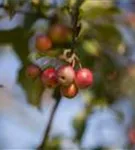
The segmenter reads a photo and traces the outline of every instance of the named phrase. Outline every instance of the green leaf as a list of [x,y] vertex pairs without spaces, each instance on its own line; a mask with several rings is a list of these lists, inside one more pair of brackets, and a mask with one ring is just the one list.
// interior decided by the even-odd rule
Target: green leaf
[[98,7],[91,7],[84,9],[81,8],[80,11],[80,18],[85,19],[83,18],[88,19],[92,19],[90,20],[94,19],[97,19],[98,18],[107,16],[112,17],[112,16],[120,13],[120,10],[116,7],[113,6],[108,8],[104,7],[96,6]]
[[86,40],[88,41],[83,41],[83,48],[88,54],[96,56],[99,56],[99,49],[100,47],[97,41],[95,40]]
[[87,21],[82,19],[82,20],[79,21],[79,23],[81,26],[81,28],[78,36],[78,40],[83,40],[84,36],[89,33],[91,26],[91,24]]
[[33,52],[29,54],[28,58],[30,62],[33,62],[38,59],[42,57],[40,54],[36,52]]
[[98,98],[100,99],[95,99],[93,102],[94,107],[96,107],[103,108],[108,106],[108,103],[106,98]]
[[73,7],[77,0],[67,0],[68,5],[69,7]]
[[81,6],[82,11],[83,10],[87,10],[86,11],[90,9],[91,8],[101,7],[102,8],[110,8],[116,6],[114,2],[112,0],[108,1],[94,0],[96,1],[90,0],[84,0],[84,1]]
[[27,60],[28,52],[28,40],[27,31],[23,30],[25,29],[19,28],[15,28],[17,29],[13,29],[8,31],[0,30],[0,44],[12,44],[15,51],[18,55],[20,58],[22,62],[23,63],[25,64]]
[[58,136],[54,137],[50,140],[47,141],[46,150],[60,150],[61,138],[61,136],[56,137]]
[[120,33],[116,27],[112,24],[104,24],[102,25],[96,25],[94,26],[94,30],[96,30],[96,37],[98,41],[102,43],[102,42],[107,45],[110,44],[109,46],[114,46],[115,50],[120,42],[121,42],[122,38]]
[[13,46],[15,50],[18,55],[18,57],[19,55],[23,65],[23,67],[20,71],[18,78],[18,80],[21,84],[26,92],[29,102],[34,105],[38,106],[39,104],[39,99],[40,101],[42,90],[45,88],[43,88],[41,83],[39,79],[38,79],[35,81],[32,80],[28,78],[26,78],[25,72],[26,68],[29,63],[28,58],[29,53],[28,46],[28,40],[29,38],[27,34],[28,34],[26,29],[26,31],[22,29],[20,29],[22,30],[18,32],[16,37],[14,41],[13,42]]
[[87,114],[86,114],[85,110],[82,112],[81,112],[78,114],[77,115],[74,119],[73,122],[73,126],[75,130],[76,134],[75,135],[75,141],[80,142],[83,136],[84,130],[85,132],[87,118]]
[[9,31],[0,31],[0,43],[2,44],[6,44],[10,43],[12,44],[15,51],[20,58],[23,65],[23,67],[20,71],[19,75],[18,80],[22,85],[27,94],[28,98],[28,99],[32,104],[37,105],[38,105],[41,94],[43,89],[44,89],[39,79],[34,82],[28,78],[26,78],[25,71],[27,66],[29,62],[28,61],[28,56],[29,52],[28,47],[28,34],[27,30],[21,28],[17,28]]
[[41,82],[40,78],[38,78],[34,80],[27,77],[26,78],[25,71],[26,73],[26,69],[24,66],[23,68],[20,72],[19,80],[27,94],[28,99],[31,104],[37,106],[39,106],[41,98],[44,88],[42,83]]
[[44,90],[43,84],[42,83],[40,79],[41,78],[37,78],[34,82],[33,80],[31,84],[29,84],[29,96],[28,94],[30,102],[30,103],[36,106],[40,106],[41,97]]

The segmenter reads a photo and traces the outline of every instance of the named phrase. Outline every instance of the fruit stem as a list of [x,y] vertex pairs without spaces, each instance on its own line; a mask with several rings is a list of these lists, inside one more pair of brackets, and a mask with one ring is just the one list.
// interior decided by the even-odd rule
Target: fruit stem
[[48,124],[46,129],[42,144],[41,145],[38,149],[39,150],[46,150],[47,148],[47,144],[49,136],[49,135],[52,125],[55,114],[55,112],[56,112],[61,100],[61,96],[60,89],[59,87],[55,89],[53,97],[56,99],[56,102],[52,110]]
[[82,65],[80,61],[79,64],[79,68],[82,69]]

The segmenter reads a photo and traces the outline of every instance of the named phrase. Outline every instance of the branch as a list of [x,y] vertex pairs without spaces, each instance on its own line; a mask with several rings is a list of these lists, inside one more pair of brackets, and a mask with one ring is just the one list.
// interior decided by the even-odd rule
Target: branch
[[[57,102],[56,100],[56,104],[55,104],[51,114],[50,118],[45,134],[43,141],[43,142],[39,148],[37,149],[42,150],[44,149],[45,150],[47,146],[47,142],[49,133],[52,125],[53,119],[55,115],[55,113],[60,103],[61,97],[60,88],[57,88],[55,91],[55,95]],[[74,51],[74,47],[76,43],[76,38],[78,34],[78,24],[79,12],[79,8],[83,1],[84,0],[77,0],[76,4],[75,5],[75,9],[73,9],[74,11],[72,15],[73,23],[73,30],[72,45],[72,51],[71,53],[75,52]]]
[[55,114],[55,112],[56,112],[61,100],[61,96],[60,89],[59,87],[57,88],[56,88],[54,93],[54,97],[56,100],[56,102],[52,110],[50,118],[47,126],[43,140],[43,142],[39,148],[37,149],[40,150],[46,150],[47,146],[47,143],[49,135],[52,125]]
[[77,0],[75,6],[76,7],[72,9],[74,10],[72,14],[73,29],[72,45],[72,53],[74,51],[74,47],[76,44],[76,39],[78,35],[80,28],[78,25],[79,14],[79,10],[80,6],[84,0]]

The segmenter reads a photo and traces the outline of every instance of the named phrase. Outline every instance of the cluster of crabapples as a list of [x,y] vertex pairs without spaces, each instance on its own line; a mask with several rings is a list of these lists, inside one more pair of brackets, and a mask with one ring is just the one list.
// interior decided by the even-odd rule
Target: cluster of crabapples
[[44,70],[41,70],[38,66],[32,65],[30,65],[27,69],[27,73],[29,77],[35,78],[39,76],[44,86],[51,88],[55,88],[58,86],[60,86],[60,90],[62,95],[68,98],[72,98],[75,97],[78,92],[79,87],[81,89],[87,88],[87,87],[92,85],[93,80],[93,76],[91,71],[89,69],[85,68],[80,69],[76,71],[74,70],[72,66],[68,65],[65,65],[61,67],[57,70],[53,67],[49,67]]
[[[76,96],[78,92],[79,89],[84,89],[92,85],[93,81],[93,75],[91,71],[89,69],[85,68],[80,68],[76,70],[74,68],[71,64],[67,63],[69,64],[63,65],[61,66],[56,69],[53,65],[53,68],[50,63],[48,68],[47,66],[45,69],[42,69],[36,65],[32,64],[33,65],[28,66],[27,71],[27,75],[32,78],[34,79],[38,77],[40,77],[40,78],[42,82],[45,87],[54,88],[55,88],[58,86],[60,87],[60,91],[62,96],[64,96],[68,98],[72,98]],[[47,51],[48,53],[50,49],[51,50],[53,43],[60,44],[66,42],[71,36],[71,30],[63,25],[53,25],[50,30],[49,29],[48,35],[40,35],[36,37],[36,41],[35,45],[37,50],[39,53],[43,53],[47,55]]]

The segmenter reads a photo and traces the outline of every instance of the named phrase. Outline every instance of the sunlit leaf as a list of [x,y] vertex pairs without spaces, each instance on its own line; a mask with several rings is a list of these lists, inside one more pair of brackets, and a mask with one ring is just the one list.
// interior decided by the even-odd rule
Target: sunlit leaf
[[32,5],[36,6],[40,4],[40,0],[31,0]]
[[107,43],[105,44],[110,43],[113,47],[113,44],[116,48],[116,45],[120,43],[121,39],[122,38],[120,33],[117,28],[113,25],[109,24],[106,24],[102,25],[95,25],[95,29],[97,32],[97,37],[96,35],[97,39],[98,40],[99,40],[103,42],[105,43],[103,44]]
[[50,140],[48,140],[46,148],[46,150],[52,150],[50,149],[59,150],[60,149],[61,141],[61,137],[54,137]]
[[75,5],[73,4],[75,4],[77,0],[67,0],[68,6],[71,7]]
[[100,99],[96,99],[93,101],[93,105],[94,107],[103,108],[108,106],[108,103],[106,98],[98,98]]
[[86,22],[88,21],[81,19],[83,20],[79,20],[81,21],[79,22],[81,26],[80,32],[79,33],[78,38],[81,39],[90,31],[90,26],[89,22]]
[[107,8],[105,7],[106,8],[102,7],[90,7],[92,8],[83,9],[85,10],[81,9],[81,13],[80,16],[81,18],[90,19],[95,19],[107,16],[112,17],[110,16],[115,15],[121,12],[120,11],[118,8],[114,7]]
[[89,40],[83,42],[83,47],[85,51],[91,55],[98,56],[99,54],[99,44],[96,42],[98,41],[92,40],[91,41]]

